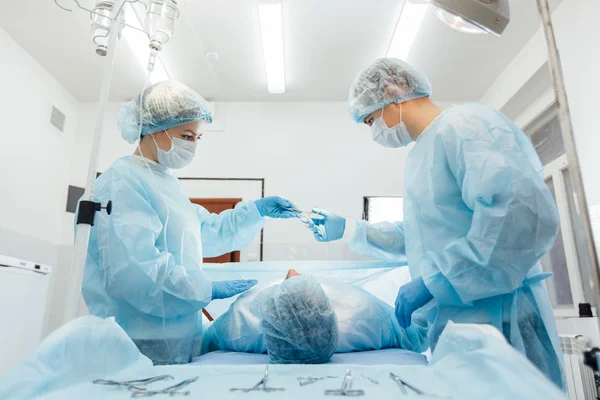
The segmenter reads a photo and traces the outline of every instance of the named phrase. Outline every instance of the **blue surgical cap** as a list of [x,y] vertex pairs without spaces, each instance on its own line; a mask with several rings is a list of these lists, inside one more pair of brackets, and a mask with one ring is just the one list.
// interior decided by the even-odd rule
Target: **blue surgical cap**
[[338,328],[336,315],[330,302],[321,286],[313,276],[294,276],[280,284],[266,289],[257,295],[250,308],[252,313],[261,318],[261,330],[265,335],[265,341],[271,363],[280,364],[321,364],[329,361],[337,346],[338,338]]
[[209,105],[203,97],[187,86],[177,81],[164,81],[156,84],[144,91],[142,105],[140,114],[140,95],[121,107],[118,115],[117,124],[122,137],[130,143],[135,143],[140,135],[140,122],[142,126],[141,136],[169,129],[174,127],[201,120],[205,120],[209,123],[213,122]]
[[361,72],[357,77],[350,90],[348,102],[350,115],[357,123],[362,123],[367,116],[377,110],[382,109],[393,103],[399,104],[411,100],[431,96],[432,88],[426,76],[416,69],[402,60],[391,58],[382,58],[377,60]]

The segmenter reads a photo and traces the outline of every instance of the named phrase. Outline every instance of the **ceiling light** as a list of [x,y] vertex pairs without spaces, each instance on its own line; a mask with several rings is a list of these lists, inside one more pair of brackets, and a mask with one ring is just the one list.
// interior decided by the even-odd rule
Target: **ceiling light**
[[258,5],[263,49],[268,89],[269,93],[279,94],[285,92],[285,67],[284,62],[283,39],[282,7],[280,2],[260,2]]
[[[138,28],[136,29],[126,26],[122,33],[122,38],[126,41],[132,52],[145,72],[147,71],[148,63],[150,52],[148,35],[143,30],[142,25],[135,11],[131,5],[131,3],[125,3],[124,7],[125,11],[124,15],[126,24]],[[169,80],[169,76],[159,57],[157,57],[154,65],[154,69],[150,76],[150,83],[155,84],[165,80]]]
[[510,16],[508,0],[429,0],[437,15],[445,24],[459,31],[467,33],[484,33],[493,34],[499,36],[503,33],[510,20]]
[[397,25],[387,53],[387,57],[399,58],[403,60],[407,59],[415,39],[418,33],[426,12],[428,8],[428,4],[416,4],[412,3],[408,0],[405,0],[401,15]]

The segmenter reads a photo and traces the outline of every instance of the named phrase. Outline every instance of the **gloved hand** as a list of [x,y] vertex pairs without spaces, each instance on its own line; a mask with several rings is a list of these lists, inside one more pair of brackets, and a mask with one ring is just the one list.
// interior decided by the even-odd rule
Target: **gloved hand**
[[287,200],[277,196],[273,196],[255,200],[255,204],[258,209],[262,217],[279,218],[297,218],[299,217],[298,213],[288,210],[290,208],[296,208],[294,204]]
[[228,281],[220,281],[212,282],[212,300],[229,298],[246,291],[254,286],[259,282],[256,280],[230,280]]
[[323,217],[322,219],[314,218],[307,221],[302,221],[312,230],[316,240],[320,242],[328,242],[341,239],[344,235],[346,223],[346,219],[317,208],[313,208],[312,212]]
[[400,326],[403,328],[410,326],[412,313],[429,302],[433,297],[421,277],[419,277],[400,287],[395,304],[395,314]]

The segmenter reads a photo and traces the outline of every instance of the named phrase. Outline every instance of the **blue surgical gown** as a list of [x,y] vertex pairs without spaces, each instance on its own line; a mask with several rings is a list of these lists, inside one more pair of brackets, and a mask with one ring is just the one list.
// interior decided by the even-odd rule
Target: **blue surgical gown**
[[114,316],[117,322],[128,334],[141,351],[156,364],[182,364],[191,360],[199,311],[212,300],[212,280],[202,271],[202,257],[212,257],[245,248],[264,225],[264,221],[253,202],[239,203],[235,209],[216,214],[190,202],[179,181],[170,171],[159,164],[149,161],[147,165],[140,157],[130,156],[118,160],[97,179],[93,200],[105,204],[111,199],[113,203],[112,215],[97,212],[95,223],[91,230],[82,290],[86,304],[91,314],[101,317]]
[[[414,314],[412,325],[406,329],[400,327],[394,316],[394,308],[361,288],[329,278],[317,277],[335,312],[337,318],[339,335],[335,353],[346,353],[355,351],[378,350],[388,348],[400,348],[417,352],[424,352],[429,346],[427,335],[427,321],[420,311]],[[256,298],[260,290],[254,288],[238,297],[225,313],[204,329],[200,354],[217,350],[227,350],[252,353],[267,353],[266,339],[260,328],[261,319],[250,312],[250,305]]]
[[468,104],[454,107],[443,112],[418,138],[407,159],[404,182],[404,222],[370,224],[364,221],[349,222],[347,231],[352,250],[382,260],[407,260],[413,278],[421,276],[434,298],[424,309],[428,316],[430,344],[433,348],[448,321],[491,324],[501,331],[512,345],[524,354],[560,387],[564,387],[562,358],[554,319],[539,260],[552,247],[558,230],[559,220],[554,200],[542,177],[543,168],[530,141],[523,132],[501,113],[480,104]]

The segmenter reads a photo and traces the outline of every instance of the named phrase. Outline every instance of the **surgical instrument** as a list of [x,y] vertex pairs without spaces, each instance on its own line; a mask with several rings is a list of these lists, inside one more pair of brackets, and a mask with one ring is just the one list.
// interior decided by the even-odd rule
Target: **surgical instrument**
[[190,391],[180,391],[180,389],[196,381],[200,377],[196,376],[196,377],[185,380],[176,384],[163,389],[157,390],[149,390],[136,386],[129,386],[129,390],[133,392],[131,396],[132,398],[143,397],[148,397],[153,396],[159,394],[168,394],[171,396],[181,395],[182,396],[188,396],[190,393]]
[[352,385],[353,377],[351,370],[347,369],[343,380],[341,389],[333,390],[326,390],[325,395],[351,396],[362,396],[365,394],[363,390],[351,390]]
[[147,385],[154,382],[170,379],[175,379],[170,375],[160,375],[158,376],[152,377],[144,379],[133,380],[129,381],[121,381],[123,382],[118,381],[101,379],[97,379],[92,382],[95,384],[122,386],[130,387],[133,386],[140,386]]
[[266,386],[268,381],[269,376],[268,365],[265,368],[265,372],[263,377],[257,384],[250,388],[233,388],[229,391],[233,392],[239,391],[247,393],[253,391],[262,391],[267,392],[280,391],[284,391],[284,388],[271,388]]
[[328,379],[332,379],[339,378],[336,376],[332,376],[316,377],[306,376],[302,376],[297,378],[298,382],[299,382],[300,386],[303,386],[311,384],[321,380]]
[[324,217],[311,211],[303,211],[297,208],[293,207],[285,207],[283,208],[294,213],[303,220],[302,221],[302,222],[307,223],[309,219],[324,219]]
[[408,394],[407,390],[406,390],[404,381],[398,376],[391,372],[390,371],[389,377],[397,383],[403,395],[404,394]]
[[360,375],[364,378],[365,378],[371,382],[371,383],[375,384],[379,384],[379,381],[370,377],[366,376],[363,374]]
[[406,389],[407,388],[411,389],[412,391],[421,396],[425,396],[439,398],[450,398],[452,397],[434,395],[432,394],[428,394],[424,392],[409,384],[403,380],[397,375],[391,372],[390,371],[389,377],[397,383],[400,389],[403,394],[407,395],[408,393]]

